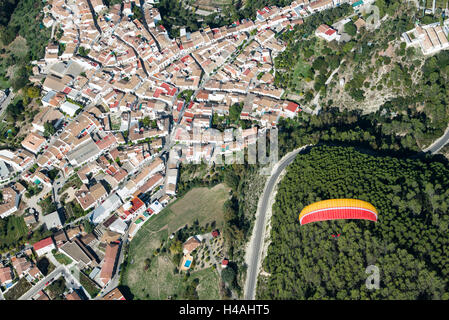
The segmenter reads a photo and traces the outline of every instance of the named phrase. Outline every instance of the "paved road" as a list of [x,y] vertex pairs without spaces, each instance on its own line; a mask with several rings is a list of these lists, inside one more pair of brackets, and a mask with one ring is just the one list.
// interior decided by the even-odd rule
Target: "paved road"
[[256,291],[257,279],[262,251],[266,226],[266,211],[267,213],[269,199],[275,187],[277,179],[285,168],[292,163],[296,156],[303,148],[299,148],[285,156],[278,163],[267,182],[262,197],[261,205],[258,210],[255,226],[253,230],[254,236],[253,241],[250,245],[252,248],[252,255],[248,265],[247,278],[245,288],[245,300],[254,300]]
[[47,257],[50,261],[52,263],[58,268],[59,267],[63,267],[64,271],[60,274],[64,276],[66,283],[66,287],[69,289],[74,290],[83,291],[85,296],[89,299],[91,299],[91,297],[87,291],[81,284],[78,277],[74,276],[71,271],[76,269],[79,273],[80,272],[78,267],[76,265],[76,261],[74,261],[69,265],[64,265],[60,263],[54,258],[53,254],[48,254]]
[[52,188],[53,199],[56,204],[57,204],[58,208],[58,210],[61,206],[58,193],[60,189],[64,186],[68,179],[66,179],[61,171],[58,172],[59,178],[57,178],[53,181]]
[[435,141],[428,147],[422,150],[425,152],[429,152],[433,154],[434,154],[441,150],[449,141],[449,127],[448,127],[442,136]]
[[[39,292],[47,287],[45,284],[52,279],[55,280],[61,276],[65,277],[66,284],[69,289],[80,289],[82,286],[78,281],[70,272],[65,265],[59,265],[56,269],[43,279],[36,284],[32,288],[19,298],[19,300],[29,300]],[[87,295],[86,290],[82,290],[86,293]]]
[[53,278],[55,279],[61,275],[62,274],[67,273],[65,267],[61,266],[59,266],[52,272],[46,277],[44,278],[35,285],[32,288],[19,298],[19,300],[31,300],[31,298],[37,294],[37,293],[43,289],[45,289],[46,285],[45,284]]

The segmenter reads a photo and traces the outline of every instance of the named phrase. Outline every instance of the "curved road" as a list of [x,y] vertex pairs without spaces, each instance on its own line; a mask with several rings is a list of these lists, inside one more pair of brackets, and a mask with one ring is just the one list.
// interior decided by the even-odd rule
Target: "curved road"
[[431,152],[432,154],[436,153],[446,145],[449,141],[449,127],[448,127],[442,136],[436,140],[428,147],[422,150],[425,152]]
[[[306,147],[302,147],[288,154],[278,162],[277,166],[273,170],[270,177],[267,182],[264,190],[258,212],[255,225],[253,230],[254,238],[251,239],[250,247],[252,247],[252,254],[248,263],[248,271],[245,286],[245,299],[250,300],[254,300],[256,291],[257,279],[262,251],[263,244],[265,236],[266,224],[266,214],[270,197],[276,185],[276,182],[280,175],[287,166],[292,163],[298,153]],[[430,152],[433,154],[437,152],[449,142],[449,126],[443,135],[435,141],[430,146],[423,150],[425,152]]]
[[254,236],[250,245],[252,248],[252,254],[248,266],[247,277],[245,287],[245,300],[254,300],[256,291],[257,279],[262,251],[266,226],[266,214],[270,197],[273,191],[277,181],[280,175],[287,166],[292,163],[298,153],[306,147],[302,147],[288,154],[281,159],[273,170],[271,175],[267,182],[263,193],[261,202],[259,207],[255,225],[253,232]]

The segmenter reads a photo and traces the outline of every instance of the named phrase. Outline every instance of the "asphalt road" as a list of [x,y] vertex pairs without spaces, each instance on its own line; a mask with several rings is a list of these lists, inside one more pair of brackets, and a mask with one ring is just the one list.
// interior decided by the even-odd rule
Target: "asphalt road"
[[63,275],[66,280],[66,282],[69,281],[74,281],[75,283],[75,280],[72,276],[67,270],[64,266],[59,266],[52,272],[47,276],[36,284],[32,288],[19,298],[19,300],[29,300],[41,290],[46,288],[45,284],[53,278],[56,280],[59,276]]
[[427,148],[422,151],[427,152],[429,152],[433,154],[438,152],[441,149],[449,142],[449,127],[448,127],[443,135],[439,138]]
[[262,251],[266,226],[266,215],[269,199],[273,191],[279,176],[286,167],[293,162],[299,152],[303,149],[301,148],[289,154],[279,161],[277,167],[268,180],[262,197],[262,201],[259,209],[259,215],[257,216],[255,228],[253,231],[255,235],[252,244],[252,255],[248,267],[246,284],[245,289],[245,300],[254,300],[256,291],[257,279]]

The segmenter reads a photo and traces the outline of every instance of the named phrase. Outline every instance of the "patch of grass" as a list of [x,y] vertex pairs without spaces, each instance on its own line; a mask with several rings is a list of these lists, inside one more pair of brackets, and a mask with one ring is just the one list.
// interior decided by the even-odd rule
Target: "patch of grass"
[[[182,298],[186,288],[186,284],[183,280],[185,274],[174,273],[176,266],[171,260],[169,254],[161,254],[157,257],[153,257],[154,250],[160,247],[162,241],[166,241],[170,234],[187,224],[191,225],[197,219],[200,226],[215,221],[219,229],[223,224],[223,205],[228,197],[228,188],[221,184],[210,189],[206,188],[194,188],[184,196],[155,216],[149,219],[132,240],[130,244],[127,265],[123,271],[122,284],[128,287],[136,299],[166,299],[170,296],[174,298]],[[209,296],[219,299],[218,286],[218,276],[211,275],[209,269],[192,272],[190,277],[198,277],[200,281],[198,291],[199,299],[205,299]],[[145,262],[146,258],[151,258],[151,263],[149,268],[145,271]]]
[[296,91],[300,92],[300,86],[303,79],[309,76],[309,71],[312,67],[301,59],[298,59],[297,63],[296,63],[292,78],[295,84],[294,87]]
[[193,189],[177,201],[168,206],[168,208],[155,217],[151,225],[153,226],[152,230],[158,230],[164,226],[168,226],[168,232],[171,233],[183,226],[187,224],[191,225],[197,218],[200,225],[213,221],[216,221],[217,227],[220,227],[223,223],[223,205],[228,197],[228,190],[222,183],[210,189],[206,188],[197,188]]
[[170,297],[173,299],[184,299],[188,283],[194,278],[198,278],[199,282],[197,289],[199,299],[220,299],[218,286],[219,278],[215,270],[210,268],[199,271],[192,271],[187,281],[184,278],[186,273],[173,273],[175,267],[168,254],[162,254],[153,258],[148,270],[144,271],[143,266],[140,266],[143,273],[139,275],[140,279],[130,288],[136,300],[162,300]]
[[110,115],[110,120],[111,130],[117,131],[119,130],[121,126],[121,122],[120,117],[114,115]]
[[9,49],[14,56],[21,58],[25,57],[27,55],[28,51],[27,43],[26,39],[20,36],[19,36],[10,44]]
[[57,210],[57,206],[56,205],[53,201],[51,195],[47,195],[44,199],[38,202],[38,204],[42,209],[43,214],[46,215],[52,213]]
[[66,212],[67,222],[70,222],[75,220],[85,215],[89,210],[87,212],[83,210],[81,206],[77,201],[78,200],[72,200],[72,201],[68,203],[67,202],[65,206]]
[[11,85],[9,81],[7,79],[0,76],[0,89],[6,89],[11,87]]
[[60,263],[66,265],[72,264],[73,260],[69,258],[69,257],[62,253],[56,253],[55,255],[54,253],[54,258]]
[[295,71],[294,75],[303,75],[301,76],[306,77],[308,74],[308,70],[312,69],[310,68],[312,67],[301,59],[299,59],[296,64],[295,67]]
[[63,296],[63,294],[67,289],[65,282],[62,278],[59,278],[49,285],[47,289],[50,296],[52,300],[62,300]]
[[87,276],[82,272],[79,273],[80,276],[79,281],[80,279],[80,284],[84,287],[91,297],[94,298],[100,291],[100,290],[96,284]]
[[228,190],[222,183],[210,189],[205,187],[192,189],[187,194],[170,205],[157,215],[150,219],[138,233],[136,239],[142,234],[147,233],[154,233],[159,231],[163,228],[167,228],[169,234],[188,224],[191,225],[197,218],[200,225],[210,222],[215,221],[218,228],[222,226],[223,222],[223,205],[228,197]]
[[200,278],[200,282],[197,288],[198,296],[200,300],[216,300],[220,299],[219,290],[218,288],[219,278],[217,271],[212,268],[208,268],[194,273],[192,276]]
[[14,247],[17,246],[26,240],[25,236],[26,237],[28,233],[28,229],[24,220],[22,216],[17,216],[13,215],[6,218],[0,220],[0,248]]

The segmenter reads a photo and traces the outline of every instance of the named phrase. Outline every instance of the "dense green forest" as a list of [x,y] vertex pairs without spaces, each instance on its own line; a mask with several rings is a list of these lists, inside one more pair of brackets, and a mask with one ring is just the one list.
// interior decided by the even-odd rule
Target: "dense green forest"
[[8,25],[11,15],[17,5],[18,1],[19,0],[0,0],[0,25],[4,26]]
[[[449,217],[446,213],[449,205],[449,170],[444,164],[434,161],[405,159],[364,153],[351,147],[321,145],[310,149],[297,156],[279,185],[272,217],[271,243],[263,267],[271,276],[259,282],[258,297],[264,299],[320,299],[325,298],[348,299],[448,299],[449,256],[446,252],[449,244],[448,236]],[[377,223],[359,220],[342,220],[318,222],[302,226],[298,222],[298,214],[304,206],[320,200],[346,197],[364,200],[373,204],[379,212],[379,219]],[[380,270],[380,289],[369,291],[365,286],[366,275],[365,270],[369,265],[376,265]],[[337,239],[331,236],[337,233],[342,234]]]
[[322,111],[319,116],[302,113],[295,119],[281,119],[279,125],[279,156],[281,157],[294,149],[307,144],[328,143],[342,144],[363,147],[387,155],[397,154],[404,155],[413,155],[421,150],[417,145],[411,134],[403,135],[397,135],[390,131],[390,123],[385,120],[380,111],[363,116],[359,110],[349,111],[346,110],[340,111],[336,107]]
[[[43,16],[42,9],[44,5],[43,1],[25,0],[14,1],[8,0],[0,1],[0,38],[1,42],[0,49],[0,87],[7,88],[10,86],[16,91],[22,88],[27,84],[29,75],[31,74],[31,61],[39,59],[43,57],[45,48],[50,38],[51,30],[44,27],[42,23]],[[19,43],[13,46],[12,44],[18,35],[25,39],[27,43]],[[7,77],[7,72],[10,67],[14,67],[14,72],[10,72],[11,77]]]

